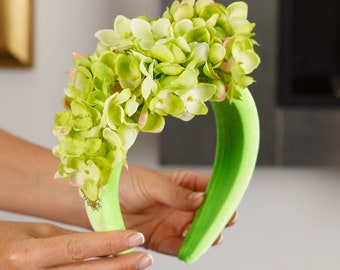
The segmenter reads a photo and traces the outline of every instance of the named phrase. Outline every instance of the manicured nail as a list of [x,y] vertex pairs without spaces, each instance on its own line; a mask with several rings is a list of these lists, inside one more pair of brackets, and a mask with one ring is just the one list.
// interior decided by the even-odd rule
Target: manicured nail
[[145,240],[144,235],[141,233],[136,233],[129,235],[126,239],[125,243],[126,243],[127,248],[133,248],[139,246],[143,244]]
[[143,256],[137,261],[136,267],[137,265],[137,269],[146,269],[144,268],[151,266],[153,262],[153,257],[149,254],[147,254]]
[[204,192],[193,192],[189,194],[187,198],[189,200],[195,200],[199,198],[203,198],[205,194]]
[[238,218],[238,213],[236,210],[233,215],[227,225],[228,226],[226,227],[231,226],[236,223],[236,222]]
[[223,236],[224,235],[220,234],[213,244],[213,246],[215,246],[221,244],[223,241]]
[[182,233],[182,236],[183,238],[186,237],[186,236],[188,233],[191,226],[191,224],[190,224],[186,226]]
[[220,244],[223,242],[223,236],[221,233],[215,243],[215,245],[219,245]]

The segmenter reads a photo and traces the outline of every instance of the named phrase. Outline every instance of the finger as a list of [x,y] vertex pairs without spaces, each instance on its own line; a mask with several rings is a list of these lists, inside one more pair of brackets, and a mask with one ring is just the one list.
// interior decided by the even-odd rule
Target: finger
[[164,172],[170,181],[183,187],[194,191],[199,191],[204,192],[210,179],[210,175],[203,173],[187,170],[189,171],[180,171],[168,172]]
[[168,237],[166,241],[164,241],[160,242],[158,247],[157,248],[157,252],[158,252],[172,256],[177,256],[184,239],[182,237],[174,236],[172,237]]
[[61,266],[53,267],[48,269],[55,270],[91,270],[122,269],[130,270],[140,269],[144,269],[149,266],[153,263],[153,259],[151,255],[143,252],[136,252],[114,257],[108,257],[99,259],[95,259],[86,261],[78,262]]
[[199,192],[201,191],[196,192],[190,189],[185,188],[175,183],[168,181],[155,181],[154,188],[150,191],[153,193],[153,197],[158,201],[166,205],[182,210],[187,211],[191,211],[196,210],[200,206],[204,199],[204,192]]
[[235,224],[238,218],[238,213],[236,210],[227,224],[226,227],[229,227]]
[[40,263],[42,268],[77,262],[92,258],[112,255],[143,244],[144,242],[144,237],[142,234],[131,231],[114,231],[116,232],[90,233],[81,233],[65,235],[42,239],[35,241],[35,245],[29,249],[38,251],[31,255],[31,259]]
[[223,241],[223,234],[222,233],[220,234],[219,235],[213,244],[213,246],[215,246],[221,244]]

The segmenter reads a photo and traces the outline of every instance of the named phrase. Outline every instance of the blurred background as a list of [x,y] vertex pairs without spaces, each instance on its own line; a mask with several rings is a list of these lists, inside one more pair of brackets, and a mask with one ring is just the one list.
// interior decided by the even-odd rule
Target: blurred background
[[[249,0],[249,20],[255,22],[256,40],[261,44],[256,49],[262,59],[261,67],[252,74],[257,81],[250,88],[258,107],[261,126],[261,142],[258,163],[252,183],[240,207],[240,217],[236,226],[225,231],[225,243],[213,249],[196,264],[188,266],[177,260],[163,255],[155,254],[155,264],[151,269],[205,269],[212,267],[219,269],[251,270],[310,269],[340,269],[340,208],[340,35],[340,2],[336,0],[311,1],[301,0]],[[0,127],[30,141],[50,148],[57,143],[51,132],[54,114],[62,109],[61,102],[66,81],[65,73],[72,66],[71,53],[77,51],[85,55],[93,53],[96,42],[94,34],[98,29],[111,28],[116,15],[123,14],[128,17],[134,17],[144,13],[152,17],[159,17],[166,6],[173,1],[149,0],[101,0],[97,1],[81,0],[61,0],[57,1],[35,0],[0,0],[0,52],[3,44],[2,37],[6,27],[4,20],[5,2],[18,3],[16,10],[27,9],[27,2],[31,5],[32,15],[30,49],[33,57],[27,66],[9,65],[0,54]],[[155,168],[173,169],[188,168],[210,172],[214,156],[215,130],[213,115],[203,116],[186,123],[168,117],[165,130],[160,134],[141,134],[128,156],[128,162]],[[0,217],[19,220],[31,218],[2,211]],[[224,5],[231,2],[223,0]]]

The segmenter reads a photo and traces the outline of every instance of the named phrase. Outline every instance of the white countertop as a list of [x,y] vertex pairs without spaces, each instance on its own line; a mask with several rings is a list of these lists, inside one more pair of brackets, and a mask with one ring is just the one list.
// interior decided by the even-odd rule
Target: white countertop
[[[160,269],[164,270],[177,269],[193,269],[198,270],[217,269],[250,270],[340,270],[340,169],[292,168],[258,167],[255,172],[253,179],[239,208],[239,218],[236,225],[224,231],[224,240],[222,244],[213,248],[193,265],[186,265],[177,259],[156,253],[153,254],[155,259],[154,265],[147,269]],[[41,221],[42,219],[0,211],[0,219],[28,221]],[[206,171],[210,168],[193,167],[193,169]]]

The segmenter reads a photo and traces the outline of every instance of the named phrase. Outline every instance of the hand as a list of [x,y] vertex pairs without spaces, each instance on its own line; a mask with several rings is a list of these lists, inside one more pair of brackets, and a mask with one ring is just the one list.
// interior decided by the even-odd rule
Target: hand
[[[183,239],[194,217],[195,212],[204,200],[204,192],[208,183],[210,176],[206,174],[190,171],[163,172],[130,165],[128,170],[123,170],[120,185],[120,196],[121,208],[127,228],[134,229],[143,232],[146,238],[144,247],[150,249],[163,253],[176,256],[183,241]],[[236,212],[228,224],[234,223],[237,217]],[[219,242],[223,239],[221,235],[216,241]]]
[[55,269],[53,270],[89,269],[93,270],[98,269],[102,270],[109,269],[124,269],[129,270],[144,269],[152,263],[152,257],[143,252],[135,252],[113,257],[106,257],[143,244],[144,238],[142,234],[130,230],[100,233],[79,233],[49,224],[41,223],[30,223],[4,222],[0,221],[0,269],[9,269],[14,270],[28,269]]

